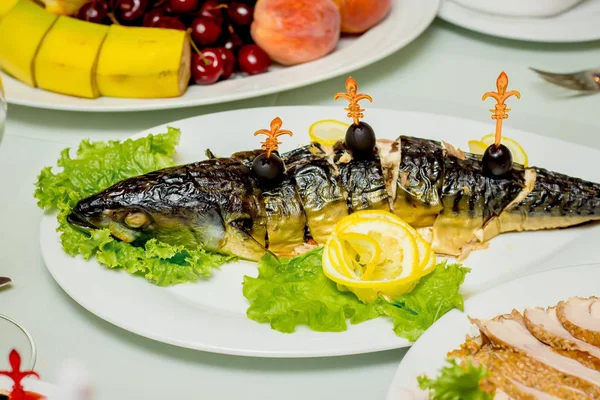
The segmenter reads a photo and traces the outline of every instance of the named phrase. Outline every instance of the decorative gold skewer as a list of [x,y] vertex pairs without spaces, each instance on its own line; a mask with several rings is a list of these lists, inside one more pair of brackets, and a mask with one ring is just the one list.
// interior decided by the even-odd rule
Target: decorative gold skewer
[[292,132],[288,130],[284,130],[280,129],[282,125],[282,121],[278,116],[271,121],[270,126],[270,130],[264,129],[259,130],[254,133],[254,136],[261,134],[268,136],[264,142],[261,142],[262,146],[262,150],[266,150],[267,159],[269,159],[272,151],[278,151],[278,145],[283,143],[276,138],[285,134],[293,136]]
[[505,72],[501,72],[497,79],[496,85],[497,87],[497,92],[488,92],[483,95],[482,100],[483,102],[489,97],[495,98],[496,102],[495,109],[489,110],[492,114],[491,118],[496,120],[495,145],[497,148],[501,143],[502,121],[508,118],[508,112],[512,110],[506,107],[505,101],[513,95],[520,99],[520,94],[517,90],[506,91],[509,82],[508,77]]
[[370,95],[364,94],[357,94],[358,86],[355,80],[351,77],[349,77],[346,82],[346,87],[347,93],[343,93],[341,92],[334,95],[334,101],[343,98],[349,102],[349,106],[344,110],[348,111],[347,116],[353,119],[355,125],[359,124],[361,118],[365,118],[363,113],[365,110],[360,108],[359,101],[367,99],[371,102],[373,101]]

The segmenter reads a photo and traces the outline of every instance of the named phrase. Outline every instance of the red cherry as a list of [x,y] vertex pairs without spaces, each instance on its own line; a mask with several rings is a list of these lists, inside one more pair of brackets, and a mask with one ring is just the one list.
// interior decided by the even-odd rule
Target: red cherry
[[198,0],[170,0],[171,9],[176,13],[183,14],[193,13],[198,7]]
[[158,28],[169,29],[174,29],[179,30],[186,31],[187,29],[184,23],[179,20],[178,18],[174,17],[165,16],[161,16],[158,21],[154,24],[154,27]]
[[240,37],[235,33],[231,33],[231,35],[226,41],[224,45],[224,47],[228,50],[236,52],[240,47],[244,44]]
[[192,22],[191,27],[191,37],[194,42],[199,46],[205,46],[210,45],[216,42],[219,38],[221,34],[222,30],[220,25],[213,19],[205,17],[196,17]]
[[100,24],[104,23],[108,14],[108,4],[103,1],[93,0],[89,2],[84,4],[79,10],[77,14],[77,18],[81,20]]
[[159,20],[163,17],[165,16],[165,11],[159,8],[157,8],[150,11],[144,15],[143,24],[143,26],[148,27],[154,27]]
[[232,51],[221,47],[216,49],[220,56],[223,63],[223,70],[222,79],[226,80],[230,78],[233,73],[235,65],[235,57]]
[[216,49],[207,48],[202,51],[202,55],[195,53],[192,56],[191,64],[192,68],[192,77],[196,84],[201,85],[208,85],[217,82],[224,72],[222,59],[219,53]]
[[147,0],[117,0],[115,8],[115,16],[119,22],[128,25],[136,23],[143,15],[146,9],[148,4]]
[[228,7],[228,15],[231,21],[236,24],[241,26],[250,25],[253,19],[253,8],[243,3],[237,2],[232,2]]
[[241,71],[252,75],[267,72],[272,63],[271,60],[265,51],[255,44],[249,44],[240,48],[238,55],[238,64]]
[[206,0],[200,9],[200,15],[209,18],[214,19],[221,26],[223,22],[223,15],[222,8],[216,8],[220,6],[220,4],[218,0]]

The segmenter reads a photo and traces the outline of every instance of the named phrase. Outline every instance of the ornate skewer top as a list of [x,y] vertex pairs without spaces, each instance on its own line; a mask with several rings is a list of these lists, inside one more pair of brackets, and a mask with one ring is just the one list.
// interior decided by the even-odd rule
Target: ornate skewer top
[[501,127],[502,129],[501,120],[508,119],[508,112],[512,110],[506,106],[505,101],[512,96],[516,96],[519,100],[521,96],[519,92],[515,90],[507,91],[509,81],[506,72],[501,72],[496,81],[497,92],[486,92],[482,97],[482,101],[483,101],[490,97],[496,100],[495,109],[490,110],[492,113],[491,119],[497,120],[496,139],[496,145],[500,145],[501,135]]
[[282,121],[278,116],[271,121],[270,125],[270,129],[262,129],[255,132],[254,136],[261,134],[268,136],[264,142],[261,142],[262,146],[261,148],[266,151],[267,160],[270,157],[272,152],[278,150],[278,145],[283,142],[278,141],[278,137],[285,134],[293,136],[292,132],[288,130],[284,130],[280,129],[282,125]]
[[357,94],[358,86],[353,77],[349,77],[346,82],[346,87],[347,93],[342,93],[342,92],[335,94],[334,99],[335,100],[342,98],[349,102],[349,106],[344,110],[348,111],[347,116],[353,119],[354,124],[358,125],[361,118],[365,118],[363,112],[366,111],[359,106],[359,101],[367,99],[370,103],[373,101],[370,95],[364,94]]

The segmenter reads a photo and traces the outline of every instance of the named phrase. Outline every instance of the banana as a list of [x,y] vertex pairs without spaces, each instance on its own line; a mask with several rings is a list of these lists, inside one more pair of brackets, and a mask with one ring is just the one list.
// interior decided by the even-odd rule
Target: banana
[[41,0],[45,5],[47,11],[53,14],[60,15],[72,15],[78,12],[82,5],[90,0]]
[[1,1],[0,2],[0,18],[2,18],[5,14],[9,12],[12,7],[16,4],[18,0],[3,0]]
[[41,7],[29,0],[20,0],[0,21],[0,63],[5,71],[19,80],[31,86],[36,86],[36,82],[33,67],[34,60],[41,42],[58,17],[49,13]]
[[100,52],[97,69],[97,81],[100,94],[104,96],[136,98],[157,98],[176,97],[180,96],[186,91],[190,77],[191,50],[187,32],[178,30],[136,27],[127,27],[116,25],[111,25],[107,36]]
[[74,96],[89,98],[97,98],[99,94],[95,76],[96,64],[102,44],[109,30],[109,26],[86,22],[73,18],[61,16],[57,20],[42,42],[37,56],[34,63],[34,71],[38,87],[46,90]]

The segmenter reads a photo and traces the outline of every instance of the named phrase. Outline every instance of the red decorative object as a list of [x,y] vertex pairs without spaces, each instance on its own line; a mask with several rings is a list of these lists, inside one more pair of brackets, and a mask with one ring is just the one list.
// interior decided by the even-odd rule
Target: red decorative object
[[0,371],[0,375],[6,376],[13,380],[14,383],[10,397],[11,400],[27,400],[32,398],[29,393],[25,392],[20,382],[25,378],[29,376],[34,376],[40,378],[38,374],[33,371],[21,371],[21,356],[17,351],[13,349],[9,355],[9,361],[12,371]]

